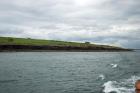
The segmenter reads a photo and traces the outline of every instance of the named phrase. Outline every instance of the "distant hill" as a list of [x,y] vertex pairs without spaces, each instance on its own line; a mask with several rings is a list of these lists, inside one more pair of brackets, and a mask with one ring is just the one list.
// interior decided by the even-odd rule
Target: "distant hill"
[[0,51],[130,51],[130,49],[125,49],[120,47],[105,45],[90,44],[90,42],[81,43],[75,42],[58,41],[54,40],[46,40],[36,39],[26,38],[22,38],[6,37],[0,37]]

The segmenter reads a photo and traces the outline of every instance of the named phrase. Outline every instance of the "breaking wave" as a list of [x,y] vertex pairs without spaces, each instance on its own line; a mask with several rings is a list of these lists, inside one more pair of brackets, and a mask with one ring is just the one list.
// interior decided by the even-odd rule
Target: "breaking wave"
[[119,66],[116,64],[110,64],[112,68],[115,68]]
[[120,81],[109,81],[103,84],[104,89],[103,90],[104,93],[135,93],[135,90],[134,85],[136,81],[136,80],[140,79],[140,77],[136,76],[132,76],[131,78],[122,80]]
[[98,77],[98,79],[104,80],[105,78],[106,77],[102,74],[101,73]]

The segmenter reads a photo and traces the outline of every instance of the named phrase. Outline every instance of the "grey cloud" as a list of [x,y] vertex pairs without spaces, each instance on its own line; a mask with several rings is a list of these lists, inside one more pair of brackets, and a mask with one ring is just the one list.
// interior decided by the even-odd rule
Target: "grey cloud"
[[0,34],[22,34],[22,30],[14,29],[10,29],[6,28],[8,29],[2,29],[0,30]]
[[[13,1],[5,0],[4,1],[0,0],[0,35],[3,36],[16,36],[36,38],[53,39],[57,40],[80,41],[88,41],[98,43],[112,44],[116,43],[121,45],[125,47],[129,46],[130,47],[139,47],[140,49],[140,45],[138,44],[140,40],[139,36],[140,34],[139,29],[140,31],[140,19],[139,21],[140,13],[140,1],[138,0],[82,0],[84,1],[76,0],[63,0],[41,0],[38,2],[35,0],[11,0]],[[127,42],[127,41],[131,41],[132,42]]]

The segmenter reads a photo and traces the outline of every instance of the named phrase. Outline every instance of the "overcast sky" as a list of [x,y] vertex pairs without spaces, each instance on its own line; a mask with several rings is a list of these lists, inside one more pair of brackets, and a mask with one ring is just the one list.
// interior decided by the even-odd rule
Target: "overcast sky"
[[0,0],[0,36],[10,36],[35,38],[44,39],[62,40],[73,41],[78,41],[82,42],[89,41],[94,43],[107,44],[115,45],[130,48],[140,48],[140,0]]

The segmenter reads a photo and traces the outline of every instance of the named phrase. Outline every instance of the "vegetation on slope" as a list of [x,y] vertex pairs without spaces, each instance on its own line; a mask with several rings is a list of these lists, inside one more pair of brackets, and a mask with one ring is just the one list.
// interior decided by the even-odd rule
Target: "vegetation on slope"
[[125,50],[125,49],[118,47],[113,46],[103,45],[90,44],[90,42],[81,43],[75,42],[67,42],[63,41],[49,40],[34,39],[28,38],[21,38],[5,37],[0,37],[0,46],[1,50],[6,49],[32,49],[37,50],[35,49],[46,50]]
[[20,38],[6,37],[0,37],[0,45],[41,45],[56,46],[83,46],[88,45],[84,43],[70,42],[61,41],[51,40],[44,40],[38,39],[24,38]]
[[87,42],[84,43],[72,42],[59,41],[53,40],[44,40],[38,39],[24,38],[20,38],[6,37],[0,37],[0,45],[36,45],[40,46],[41,45],[56,46],[75,46],[80,47],[93,46],[98,47],[96,46],[107,47],[111,47],[111,48],[115,46],[100,45],[92,44],[91,44]]

